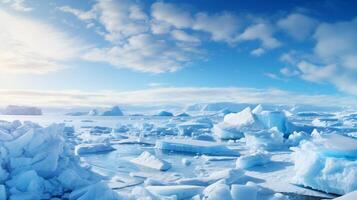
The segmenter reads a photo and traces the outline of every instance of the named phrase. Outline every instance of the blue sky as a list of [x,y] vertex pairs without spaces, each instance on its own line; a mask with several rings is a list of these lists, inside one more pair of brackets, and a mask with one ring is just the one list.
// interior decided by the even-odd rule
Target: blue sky
[[342,1],[334,0],[297,1],[273,0],[268,1],[226,0],[164,1],[124,0],[58,1],[0,0],[0,25],[4,30],[0,35],[0,41],[3,45],[0,49],[0,106],[13,102],[21,104],[72,105],[108,105],[118,103],[147,103],[221,101],[291,103],[336,104],[355,105],[357,90],[357,3],[351,0]]

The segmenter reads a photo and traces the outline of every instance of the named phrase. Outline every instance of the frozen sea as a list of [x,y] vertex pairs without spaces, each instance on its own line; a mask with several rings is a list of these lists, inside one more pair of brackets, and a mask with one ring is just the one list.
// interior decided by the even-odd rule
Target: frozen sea
[[[0,120],[11,121],[18,120],[35,122],[45,127],[53,123],[63,123],[68,127],[74,127],[74,133],[73,140],[76,145],[86,144],[107,143],[116,150],[79,154],[81,162],[91,166],[91,170],[103,176],[109,187],[118,192],[130,193],[134,187],[148,185],[148,181],[154,182],[154,185],[167,185],[178,184],[182,181],[196,179],[200,177],[209,177],[224,170],[236,168],[236,158],[251,154],[251,150],[244,139],[230,140],[219,140],[213,133],[212,128],[195,129],[197,121],[209,121],[213,125],[220,123],[224,120],[222,115],[206,114],[193,117],[169,117],[147,116],[76,116],[54,115],[31,116],[11,115],[0,115]],[[339,196],[296,184],[292,180],[295,174],[292,152],[287,146],[272,150],[268,150],[270,157],[269,162],[255,165],[244,170],[245,174],[234,184],[244,184],[251,182],[259,186],[258,199],[273,199],[275,193],[281,193],[291,199],[330,199]],[[354,137],[357,131],[357,121],[354,115],[348,114],[327,114],[302,113],[288,117],[290,121],[299,125],[308,131],[314,128],[331,131]],[[154,147],[157,141],[166,140],[170,141],[181,140],[191,140],[194,134],[190,136],[182,134],[179,124],[183,124],[193,122],[193,132],[198,131],[197,135],[202,135],[202,129],[205,136],[198,140],[227,147],[241,155],[203,155],[199,153],[164,150]],[[148,152],[155,157],[170,163],[171,167],[167,170],[162,171],[131,162],[144,152]],[[201,184],[212,184],[209,180]]]

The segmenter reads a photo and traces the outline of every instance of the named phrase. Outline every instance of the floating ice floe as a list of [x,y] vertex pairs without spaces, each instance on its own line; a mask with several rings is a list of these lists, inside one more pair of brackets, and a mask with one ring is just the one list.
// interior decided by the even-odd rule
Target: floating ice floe
[[0,141],[0,195],[1,199],[21,200],[26,199],[47,199],[67,197],[72,200],[88,200],[93,199],[118,200],[117,194],[108,188],[106,184],[100,182],[101,177],[88,170],[88,168],[81,167],[79,158],[75,156],[71,144],[67,142],[63,131],[64,125],[58,124],[54,124],[48,127],[44,128],[32,123],[25,123],[22,125],[16,124],[17,128],[9,129],[3,126],[2,129],[8,130],[10,134],[14,137],[11,141]]
[[208,176],[199,177],[193,178],[184,178],[177,181],[178,184],[191,185],[203,186],[207,186],[216,182],[220,180],[224,180],[226,184],[230,185],[235,183],[241,179],[244,175],[244,171],[240,169],[227,169],[219,171],[213,173]]
[[357,139],[352,138],[336,134],[319,134],[315,131],[313,135],[313,140],[311,141],[302,142],[299,147],[293,148],[294,152],[293,154],[295,166],[295,175],[293,179],[294,183],[329,193],[339,194],[341,195],[357,190]]
[[246,131],[254,131],[266,129],[270,129],[274,127],[279,131],[284,134],[288,135],[289,131],[289,126],[290,124],[286,118],[284,112],[278,111],[263,111],[261,106],[259,104],[253,111],[248,107],[238,113],[232,113],[225,116],[223,122],[222,122],[214,126],[214,132],[219,138],[227,140],[230,139],[239,139],[243,137]]
[[76,153],[79,155],[90,154],[103,153],[116,150],[115,149],[115,148],[110,145],[112,144],[106,143],[94,143],[90,144],[81,144],[77,146],[76,147]]
[[146,151],[144,151],[141,155],[136,158],[132,159],[131,162],[135,163],[135,164],[150,168],[159,170],[164,171],[165,171],[171,168],[171,164],[168,162],[164,160],[158,158],[154,155]]
[[189,185],[172,185],[170,186],[147,186],[146,189],[152,193],[155,194],[163,196],[176,196],[177,200],[188,199],[198,194],[202,193],[204,187]]
[[256,152],[254,153],[238,157],[236,161],[236,167],[239,168],[244,169],[248,169],[255,166],[259,166],[264,165],[270,162],[271,161],[270,158],[271,158],[270,154],[269,154],[265,152]]
[[234,150],[230,149],[224,145],[213,142],[204,141],[188,139],[165,139],[161,140],[157,140],[156,143],[156,148],[164,150],[179,152],[186,153],[200,154],[211,155],[232,156],[240,156],[239,152]]

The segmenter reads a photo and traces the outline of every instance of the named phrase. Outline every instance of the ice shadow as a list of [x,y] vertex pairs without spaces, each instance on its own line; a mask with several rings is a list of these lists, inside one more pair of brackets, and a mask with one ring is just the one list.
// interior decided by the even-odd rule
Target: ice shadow
[[267,165],[260,166],[256,166],[246,170],[251,171],[252,171],[264,173],[269,173],[282,170],[288,167],[293,165],[294,164],[290,162],[280,161],[272,161],[272,162],[265,164]]

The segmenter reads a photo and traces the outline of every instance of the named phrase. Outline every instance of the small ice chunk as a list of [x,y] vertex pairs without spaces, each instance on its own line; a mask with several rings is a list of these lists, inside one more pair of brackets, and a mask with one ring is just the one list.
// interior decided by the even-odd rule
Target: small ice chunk
[[232,196],[231,195],[229,186],[224,183],[224,181],[218,181],[214,183],[205,188],[203,192],[204,198],[202,199],[211,200],[223,200],[221,199],[228,200],[232,200]]
[[144,151],[140,156],[131,160],[131,162],[135,163],[135,164],[158,170],[165,171],[171,168],[171,164],[168,162],[164,160],[158,158],[154,155],[146,151]]
[[283,133],[282,133],[276,129],[276,127],[269,130],[254,131],[248,132],[245,133],[246,145],[249,147],[254,150],[260,150],[258,149],[267,150],[275,150],[280,149],[283,147],[284,143]]
[[231,187],[231,194],[233,198],[233,200],[256,200],[257,198],[257,193],[258,191],[256,187],[255,186],[245,185],[241,185],[233,184]]
[[77,146],[76,147],[76,153],[79,155],[89,154],[102,153],[116,150],[108,143],[95,143],[93,144],[81,144]]
[[156,141],[156,148],[164,150],[168,150],[172,151],[188,153],[201,154],[211,155],[232,156],[240,156],[239,152],[233,150],[229,148],[222,144],[218,144],[214,142],[186,139],[163,139],[165,140],[160,140]]
[[189,185],[173,185],[169,186],[147,186],[146,189],[152,193],[155,194],[165,196],[171,196],[175,195],[177,198],[177,200],[188,199],[196,195],[201,193],[203,191],[204,187]]
[[199,131],[203,129],[209,129],[211,128],[211,124],[201,123],[196,122],[192,122],[188,121],[190,122],[185,122],[178,125],[178,127],[180,135],[187,136],[191,136],[193,132],[195,132]]
[[270,198],[268,199],[271,200],[288,200],[290,199],[286,196],[280,193],[276,193]]
[[304,140],[308,140],[311,139],[311,136],[305,132],[302,131],[298,132],[294,131],[293,133],[289,135],[288,140],[286,141],[289,146],[298,146],[300,142]]
[[244,135],[242,131],[240,130],[235,126],[225,122],[224,122],[214,125],[213,129],[213,133],[219,138],[223,140],[236,140],[241,138],[245,136]]
[[238,113],[234,113],[228,114],[224,117],[224,122],[228,123],[228,124],[240,127],[248,127],[248,126],[252,128],[259,128],[262,126],[256,120],[250,108],[250,107],[245,108],[245,109]]
[[241,156],[238,159],[237,157],[236,166],[237,168],[246,169],[248,169],[255,166],[259,166],[264,165],[270,162],[271,160],[270,161],[271,156],[268,153],[256,152],[255,153],[247,155]]
[[189,166],[191,164],[191,160],[187,159],[188,158],[183,158],[182,160],[182,164],[186,166]]

